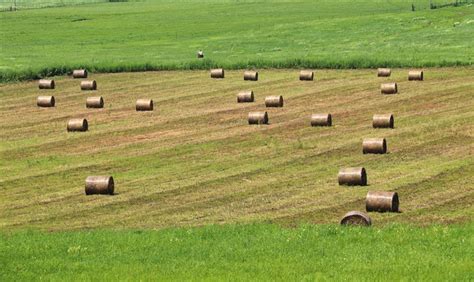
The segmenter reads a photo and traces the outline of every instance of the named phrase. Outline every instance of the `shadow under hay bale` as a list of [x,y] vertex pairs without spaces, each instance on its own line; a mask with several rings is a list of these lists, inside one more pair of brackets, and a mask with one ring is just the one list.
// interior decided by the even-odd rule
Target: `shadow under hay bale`
[[299,79],[301,81],[313,81],[314,77],[314,73],[313,71],[303,70],[301,72],[300,70]]
[[244,74],[244,80],[247,81],[258,81],[258,72],[254,71],[245,71]]
[[387,68],[378,68],[377,72],[377,76],[380,77],[390,77],[391,75],[391,69]]
[[368,191],[366,198],[366,212],[399,212],[399,198],[397,192],[374,191]]
[[55,105],[55,100],[54,96],[38,96],[37,99],[37,106],[40,107],[54,107]]
[[237,96],[237,102],[240,103],[245,103],[254,102],[254,95],[253,91],[241,91],[243,92],[239,92]]
[[86,69],[81,69],[77,70],[73,70],[72,77],[75,78],[86,78],[88,77],[88,73]]
[[265,99],[265,106],[268,107],[283,107],[284,101],[282,96],[267,96]]
[[52,80],[43,79],[39,80],[39,89],[55,89],[55,81],[53,80]]
[[384,138],[365,138],[362,145],[363,149],[363,154],[385,154],[387,151],[387,146],[386,139]]
[[398,93],[398,90],[397,83],[383,83],[385,84],[381,84],[381,93],[384,94],[394,94]]
[[361,167],[355,167],[351,168],[343,168],[339,170],[338,179],[338,181],[339,185],[358,186],[366,186],[367,184],[367,176],[365,168]]
[[328,113],[319,113],[317,114],[312,114],[311,117],[311,126],[332,126],[332,115]]
[[95,80],[90,80],[92,81],[81,81],[80,86],[82,91],[83,90],[97,90],[97,84]]
[[104,194],[113,195],[114,193],[114,180],[112,176],[88,176],[85,181],[85,194],[87,195],[100,194]]
[[100,96],[98,97],[88,97],[86,100],[86,108],[103,108],[104,106],[104,101],[102,97]]
[[374,114],[373,117],[373,128],[394,128],[394,118],[393,114]]
[[154,106],[153,104],[153,100],[151,99],[138,99],[136,102],[136,111],[153,111]]
[[250,112],[248,115],[248,122],[250,125],[255,124],[268,124],[269,120],[267,112]]
[[343,225],[348,226],[352,225],[357,226],[370,226],[372,223],[370,217],[366,214],[362,212],[356,211],[351,211],[347,213],[346,213],[341,220],[340,224]]
[[220,68],[218,69],[212,69],[211,72],[211,78],[219,79],[223,79],[224,77],[224,69]]
[[87,120],[82,118],[77,118],[79,119],[72,119],[68,121],[67,126],[67,131],[72,132],[74,131],[83,132],[88,130],[88,122]]
[[424,80],[424,76],[423,71],[413,70],[408,72],[408,80],[411,81],[422,81]]

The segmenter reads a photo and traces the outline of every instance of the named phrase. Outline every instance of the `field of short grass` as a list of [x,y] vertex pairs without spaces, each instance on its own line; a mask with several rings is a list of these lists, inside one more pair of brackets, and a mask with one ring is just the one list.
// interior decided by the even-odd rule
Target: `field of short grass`
[[[52,75],[64,74],[77,67],[84,67],[97,72],[112,72],[169,69],[207,69],[212,66],[239,69],[250,67],[297,68],[303,67],[320,68],[362,68],[384,66],[400,67],[473,65],[474,6],[469,5],[432,10],[427,9],[428,1],[415,0],[383,1],[338,1],[336,5],[330,0],[306,1],[158,1],[96,4],[48,9],[24,10],[0,13],[0,33],[2,51],[0,55],[0,81],[29,79]],[[194,57],[198,49],[204,50],[206,58],[200,61]],[[413,2],[416,8],[415,12],[410,11]]]

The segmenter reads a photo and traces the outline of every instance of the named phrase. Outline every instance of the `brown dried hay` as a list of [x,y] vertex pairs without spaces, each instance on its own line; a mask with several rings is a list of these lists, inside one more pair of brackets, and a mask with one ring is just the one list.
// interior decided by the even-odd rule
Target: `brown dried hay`
[[67,126],[67,131],[79,131],[83,132],[88,130],[88,123],[86,119],[80,118],[75,118],[77,119],[72,119],[68,121]]
[[394,118],[393,114],[374,114],[373,117],[373,128],[394,128]]
[[365,168],[361,167],[355,167],[351,168],[344,168],[339,170],[338,179],[339,185],[346,185],[353,186],[357,185],[362,186],[366,186],[367,184],[367,176]]
[[268,124],[268,120],[269,121],[267,112],[250,112],[248,115],[248,123],[251,124]]
[[100,194],[104,194],[113,195],[114,193],[114,180],[112,176],[88,176],[85,181],[85,194],[87,195]]
[[306,70],[302,70],[301,72],[300,70],[299,79],[301,81],[312,81],[314,78],[314,72],[312,71]]
[[408,74],[408,80],[411,81],[423,81],[423,71],[415,70],[410,70]]
[[85,69],[81,69],[77,70],[73,70],[72,77],[75,78],[87,78],[88,74],[87,70]]
[[88,97],[86,100],[86,108],[103,108],[104,106],[104,101],[102,97],[100,96],[96,97]]
[[97,88],[97,84],[95,80],[90,80],[92,81],[81,81],[80,87],[81,85],[81,90],[96,90]]
[[397,192],[375,191],[368,191],[366,198],[366,211],[369,212],[375,211],[380,212],[399,212],[399,198]]
[[319,113],[317,114],[312,114],[311,117],[311,126],[332,126],[332,115],[328,113]]
[[136,102],[136,111],[153,111],[153,100],[151,99],[138,99]]
[[40,107],[54,107],[55,105],[55,100],[54,96],[38,96],[37,99],[37,106]]
[[53,80],[44,79],[40,79],[39,82],[39,89],[55,89],[55,81]]
[[220,68],[218,69],[211,69],[211,78],[215,78],[217,79],[224,78],[224,69]]
[[341,220],[340,224],[343,225],[348,225],[365,226],[369,226],[371,225],[371,221],[370,217],[366,214],[362,212],[356,211],[351,211],[347,213],[346,213]]
[[283,98],[280,94],[280,96],[267,96],[265,99],[265,103],[266,107],[283,107],[284,101],[283,102]]
[[197,58],[204,58],[204,55],[203,50],[202,52],[201,50],[197,52]]
[[397,83],[383,83],[385,84],[381,84],[381,93],[384,94],[396,94],[398,91]]
[[391,69],[387,68],[378,68],[377,72],[377,76],[380,77],[390,77],[391,75]]
[[243,92],[239,92],[237,96],[237,102],[240,103],[254,102],[254,95],[253,91],[241,91]]
[[384,138],[365,138],[362,145],[363,147],[363,154],[385,154],[387,151],[387,146],[386,139]]
[[253,81],[258,81],[258,72],[254,71],[245,71],[244,74],[244,80]]

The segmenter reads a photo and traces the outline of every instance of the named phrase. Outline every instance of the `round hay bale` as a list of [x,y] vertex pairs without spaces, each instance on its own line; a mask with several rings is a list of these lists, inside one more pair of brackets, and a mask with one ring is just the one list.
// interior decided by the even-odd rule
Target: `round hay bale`
[[224,78],[224,70],[221,68],[217,69],[212,69],[211,72],[211,78],[221,79]]
[[54,96],[38,96],[37,99],[37,106],[40,107],[54,107],[55,105],[55,100]]
[[268,124],[268,120],[269,121],[267,112],[250,112],[248,115],[248,122],[250,125],[253,124]]
[[299,79],[301,81],[313,81],[314,77],[314,72],[312,71],[306,70],[302,70],[301,72],[300,70]]
[[204,58],[204,55],[203,50],[202,52],[201,50],[197,52],[197,58]]
[[384,94],[396,94],[398,92],[397,83],[383,83],[385,84],[381,84],[381,93]]
[[332,126],[332,115],[328,113],[324,113],[320,114],[320,113],[318,114],[312,114],[311,117],[311,126]]
[[258,72],[254,71],[245,71],[244,74],[244,80],[253,81],[258,81]]
[[373,128],[394,128],[394,118],[393,114],[374,114],[373,117]]
[[40,79],[39,82],[39,89],[55,89],[55,81],[53,80],[44,79]]
[[399,200],[397,192],[375,191],[368,191],[366,198],[366,211],[369,212],[375,211],[378,212],[399,212]]
[[88,130],[88,123],[86,119],[80,118],[76,118],[78,119],[72,119],[68,121],[67,126],[67,131],[78,131],[83,132]]
[[423,71],[415,70],[411,70],[413,71],[409,71],[408,76],[408,80],[411,81],[423,81]]
[[387,148],[386,139],[384,138],[365,138],[362,145],[363,147],[363,154],[384,154],[387,152]]
[[254,95],[253,91],[241,91],[243,92],[239,92],[237,96],[237,102],[240,103],[254,102]]
[[75,78],[87,78],[88,74],[87,70],[85,69],[81,69],[77,70],[73,70],[72,77]]
[[353,168],[344,168],[339,170],[338,179],[339,185],[360,186],[366,186],[367,184],[367,176],[365,168],[361,167],[355,167]]
[[103,108],[104,106],[104,101],[102,97],[100,96],[98,97],[88,97],[86,100],[86,108]]
[[387,68],[378,68],[377,72],[377,76],[380,77],[390,77],[391,75],[391,69]]
[[362,212],[356,211],[351,211],[347,213],[346,213],[341,220],[340,224],[343,225],[368,226],[372,225],[371,224],[371,220],[370,217],[366,214]]
[[151,99],[138,99],[136,102],[136,111],[153,111],[153,100]]
[[85,194],[87,195],[100,194],[104,194],[113,195],[114,193],[114,180],[112,176],[88,176],[85,181]]
[[267,96],[265,99],[265,103],[266,107],[283,107],[283,98],[280,94],[280,96]]
[[95,80],[90,80],[92,81],[81,81],[80,87],[81,85],[81,90],[97,90],[97,84]]

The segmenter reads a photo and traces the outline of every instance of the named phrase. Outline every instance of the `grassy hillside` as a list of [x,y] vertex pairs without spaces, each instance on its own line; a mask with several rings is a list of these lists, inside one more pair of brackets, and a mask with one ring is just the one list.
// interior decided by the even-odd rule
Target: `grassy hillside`
[[[474,115],[474,70],[470,68],[426,69],[424,82],[407,82],[407,69],[395,69],[391,78],[377,78],[373,70],[325,70],[316,72],[316,82],[300,82],[296,70],[261,70],[259,82],[242,81],[242,71],[229,71],[224,80],[211,80],[208,71],[161,72],[110,74],[92,74],[100,89],[95,93],[80,92],[79,81],[66,77],[56,77],[57,90],[37,90],[37,82],[0,85],[0,129],[2,133],[0,173],[0,229],[37,228],[48,230],[94,228],[154,228],[222,223],[243,223],[268,220],[291,225],[300,222],[323,223],[337,223],[344,213],[353,209],[363,210],[365,196],[368,190],[399,191],[402,212],[394,214],[371,214],[376,226],[391,222],[408,222],[420,225],[471,221],[474,214],[472,199],[474,195],[473,119]],[[105,175],[115,176],[117,196],[84,196],[84,181],[87,175]],[[369,186],[352,188],[337,186],[337,175],[339,168],[363,165],[367,169]],[[246,119],[248,111],[265,110],[263,100],[266,95],[284,95],[285,107],[268,109],[271,124],[267,126],[249,126]],[[367,137],[387,137],[389,153],[385,155],[362,155],[361,140]],[[372,128],[372,114],[394,112],[397,127],[392,130],[377,130]],[[316,111],[333,113],[334,126],[330,128],[309,127],[309,116]],[[83,133],[66,133],[66,121],[77,116],[89,119],[90,131]],[[157,109],[153,112],[136,112],[134,106],[137,98],[153,98]],[[399,81],[400,95],[380,95],[380,82]],[[256,103],[236,104],[236,92],[247,89],[255,90]],[[52,109],[36,107],[36,96],[54,94],[58,105]],[[106,105],[105,109],[85,109],[86,96],[103,95]]]
[[[337,6],[330,0],[309,1],[159,1],[98,4],[0,13],[0,33],[2,49],[0,53],[0,81],[35,78],[55,74],[63,74],[77,67],[84,66],[91,70],[103,72],[110,72],[167,69],[206,69],[212,66],[223,66],[227,68],[265,67],[357,68],[384,66],[400,67],[405,66],[440,66],[471,65],[473,61],[474,5],[431,10],[427,9],[428,1],[338,1]],[[194,56],[199,48],[205,50],[206,60],[198,61]],[[415,4],[416,12],[411,11],[411,3]]]

